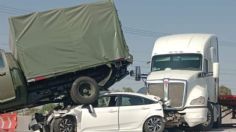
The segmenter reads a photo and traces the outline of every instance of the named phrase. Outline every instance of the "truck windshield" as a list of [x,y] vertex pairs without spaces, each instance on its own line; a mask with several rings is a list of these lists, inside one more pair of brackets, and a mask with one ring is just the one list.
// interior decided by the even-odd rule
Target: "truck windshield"
[[0,55],[0,68],[4,68],[4,64],[3,59],[1,53]]
[[183,70],[201,70],[202,64],[202,55],[200,54],[171,54],[167,55],[157,55],[152,58],[152,62],[151,71],[159,71],[168,69]]

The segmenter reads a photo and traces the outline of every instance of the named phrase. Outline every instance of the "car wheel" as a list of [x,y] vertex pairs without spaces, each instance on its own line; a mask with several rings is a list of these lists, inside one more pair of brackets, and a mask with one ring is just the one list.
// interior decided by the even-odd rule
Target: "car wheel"
[[89,77],[80,77],[74,81],[72,85],[72,87],[70,93],[72,101],[77,104],[90,104],[94,102],[98,97],[99,93],[99,88],[97,82],[93,79]]
[[213,107],[209,104],[208,107],[207,117],[207,121],[205,123],[201,124],[198,126],[196,127],[200,130],[203,131],[207,131],[211,129],[213,127],[214,119]]
[[144,126],[144,132],[162,132],[164,129],[164,125],[165,127],[164,123],[163,118],[158,116],[153,116],[149,118],[145,121]]
[[73,117],[67,116],[66,117],[58,118],[54,120],[53,127],[53,132],[76,132],[76,121]]

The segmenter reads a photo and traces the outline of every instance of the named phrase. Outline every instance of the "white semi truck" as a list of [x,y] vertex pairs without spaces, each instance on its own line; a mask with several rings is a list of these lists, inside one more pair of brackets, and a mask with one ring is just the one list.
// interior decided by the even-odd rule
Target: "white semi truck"
[[[146,75],[146,85],[148,94],[152,94],[161,97],[165,101],[169,102],[169,106],[164,109],[166,114],[166,127],[181,126],[196,127],[202,130],[209,130],[215,125],[217,126],[220,122],[221,115],[220,106],[218,103],[219,72],[218,42],[217,37],[210,34],[181,34],[177,35],[173,35],[162,37],[156,40],[152,53],[151,66],[151,72]],[[136,80],[140,80],[146,74],[141,74],[139,66],[136,69]]]

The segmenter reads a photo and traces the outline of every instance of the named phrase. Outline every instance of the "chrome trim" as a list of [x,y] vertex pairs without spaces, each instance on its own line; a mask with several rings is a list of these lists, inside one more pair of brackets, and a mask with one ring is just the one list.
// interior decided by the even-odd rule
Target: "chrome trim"
[[164,100],[164,101],[168,101],[169,100],[168,96],[169,98],[169,79],[163,79],[163,84],[164,88],[163,86],[164,90],[164,94],[163,92]]

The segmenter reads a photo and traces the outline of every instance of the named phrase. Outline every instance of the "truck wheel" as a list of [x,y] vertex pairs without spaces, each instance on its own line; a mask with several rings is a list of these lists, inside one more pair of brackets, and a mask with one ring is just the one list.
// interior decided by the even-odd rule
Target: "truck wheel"
[[207,121],[204,123],[199,125],[198,128],[202,131],[208,131],[213,127],[214,119],[213,107],[209,104],[208,107],[207,117]]
[[164,123],[163,118],[158,116],[153,116],[149,118],[145,121],[143,129],[145,129],[142,131],[147,132],[162,132],[164,129],[164,125],[165,127]]
[[99,88],[97,82],[93,79],[89,77],[80,77],[74,81],[72,85],[72,87],[70,91],[70,95],[73,102],[77,104],[90,104],[94,102],[98,97],[99,93]]

